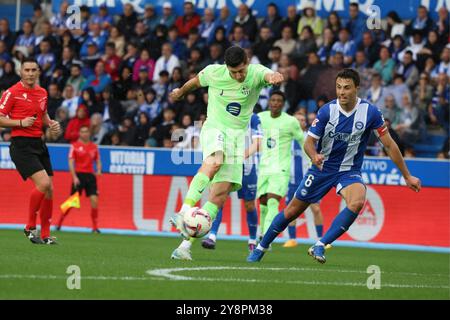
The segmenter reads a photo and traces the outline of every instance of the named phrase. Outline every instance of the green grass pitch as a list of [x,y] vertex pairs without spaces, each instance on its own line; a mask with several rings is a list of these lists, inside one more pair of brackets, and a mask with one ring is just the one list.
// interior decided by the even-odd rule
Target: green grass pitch
[[[449,254],[336,247],[326,253],[328,261],[322,266],[306,255],[307,247],[303,245],[290,249],[282,248],[281,244],[274,244],[271,252],[267,253],[262,262],[257,264],[246,263],[247,247],[245,242],[219,240],[216,250],[205,250],[197,242],[193,248],[194,261],[177,261],[169,259],[171,253],[181,240],[177,238],[83,234],[79,233],[55,232],[61,245],[55,246],[32,245],[20,231],[0,230],[2,242],[0,253],[0,299],[275,299],[450,299],[449,278]],[[71,290],[67,288],[68,277],[67,268],[72,265],[79,266],[81,275],[81,289]],[[381,269],[380,289],[368,290],[367,281],[372,274],[367,273],[367,267],[375,265]]]

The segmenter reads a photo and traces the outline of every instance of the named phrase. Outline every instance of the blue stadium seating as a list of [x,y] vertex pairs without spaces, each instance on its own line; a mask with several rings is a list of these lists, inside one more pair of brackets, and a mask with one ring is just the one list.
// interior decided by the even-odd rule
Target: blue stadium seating
[[441,150],[446,139],[446,136],[442,134],[427,134],[425,140],[420,143],[414,144],[413,147],[416,153],[416,157],[432,158],[436,158],[437,155]]
[[[0,18],[5,18],[9,20],[11,30],[15,31],[16,27],[15,25],[16,15],[16,5],[9,5],[4,4],[0,5]],[[33,11],[33,6],[30,4],[22,4],[21,9],[20,21],[19,30],[21,27],[23,22],[27,19],[31,19],[33,15],[34,9]]]

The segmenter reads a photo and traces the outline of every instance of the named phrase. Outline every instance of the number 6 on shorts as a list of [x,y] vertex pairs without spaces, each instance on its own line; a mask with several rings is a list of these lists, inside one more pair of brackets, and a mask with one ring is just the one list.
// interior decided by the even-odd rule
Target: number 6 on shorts
[[305,187],[310,187],[314,179],[314,176],[311,174],[309,174],[305,182]]

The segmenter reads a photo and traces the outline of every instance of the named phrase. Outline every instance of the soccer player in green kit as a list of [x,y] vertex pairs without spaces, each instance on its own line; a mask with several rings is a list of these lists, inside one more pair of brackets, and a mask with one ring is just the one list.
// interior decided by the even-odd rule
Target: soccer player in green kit
[[176,101],[181,99],[189,92],[202,87],[208,87],[208,99],[207,118],[202,128],[200,138],[203,155],[203,161],[201,166],[191,183],[181,210],[170,219],[171,224],[180,232],[184,239],[180,245],[172,254],[172,259],[192,260],[190,250],[192,241],[183,226],[183,214],[197,203],[200,199],[203,191],[211,184],[209,198],[202,209],[207,210],[213,221],[226,200],[229,193],[240,189],[242,181],[242,167],[244,159],[245,136],[254,107],[258,100],[261,89],[269,85],[278,85],[284,80],[282,75],[258,64],[250,64],[244,50],[236,45],[227,49],[225,53],[225,65],[216,64],[207,66],[195,77],[187,82],[180,88],[174,89],[169,96]]
[[299,123],[296,118],[282,111],[285,101],[284,93],[280,91],[275,91],[271,93],[269,101],[269,110],[258,114],[260,118],[263,133],[262,150],[262,155],[259,167],[258,176],[257,196],[260,201],[260,224],[262,236],[271,224],[273,219],[278,213],[280,200],[286,195],[290,178],[292,155],[292,141],[296,140],[302,147],[304,143],[304,135]]

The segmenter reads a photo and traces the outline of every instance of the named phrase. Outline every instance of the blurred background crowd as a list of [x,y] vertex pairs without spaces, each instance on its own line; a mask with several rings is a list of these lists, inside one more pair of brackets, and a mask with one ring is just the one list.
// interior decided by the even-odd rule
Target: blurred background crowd
[[[239,6],[237,16],[231,16],[228,7],[223,7],[217,14],[211,9],[197,10],[189,0],[184,3],[182,15],[176,16],[171,2],[163,2],[162,13],[157,13],[153,4],[146,4],[143,14],[138,14],[130,3],[124,5],[122,15],[111,15],[106,6],[101,6],[95,15],[87,6],[80,6],[81,20],[80,28],[73,28],[67,12],[68,3],[62,2],[59,13],[50,14],[39,1],[35,1],[33,16],[22,24],[21,30],[13,32],[6,17],[0,18],[0,93],[18,81],[21,60],[34,55],[41,67],[40,85],[49,90],[48,114],[62,124],[64,133],[55,140],[46,134],[47,142],[70,143],[78,139],[79,127],[89,125],[93,141],[98,144],[111,145],[199,149],[198,136],[207,111],[207,87],[188,94],[183,101],[175,102],[168,97],[171,90],[181,86],[208,64],[223,63],[223,52],[231,45],[244,47],[251,63],[260,63],[284,75],[285,81],[278,89],[287,95],[285,111],[291,114],[304,113],[311,124],[320,106],[335,98],[335,75],[344,67],[356,68],[361,78],[359,97],[379,106],[393,135],[405,156],[449,157],[449,89],[450,69],[449,12],[442,7],[436,19],[432,19],[425,6],[418,7],[416,18],[407,21],[394,11],[389,12],[378,29],[368,29],[365,16],[355,2],[349,6],[349,19],[342,19],[335,11],[323,20],[316,14],[313,2],[304,1],[301,10],[292,5],[281,13],[276,3],[270,3],[263,17],[256,18],[245,4]],[[255,112],[266,110],[271,87],[261,93]],[[372,138],[368,155],[384,155],[377,140]],[[1,130],[1,141],[10,140],[10,130]]]

